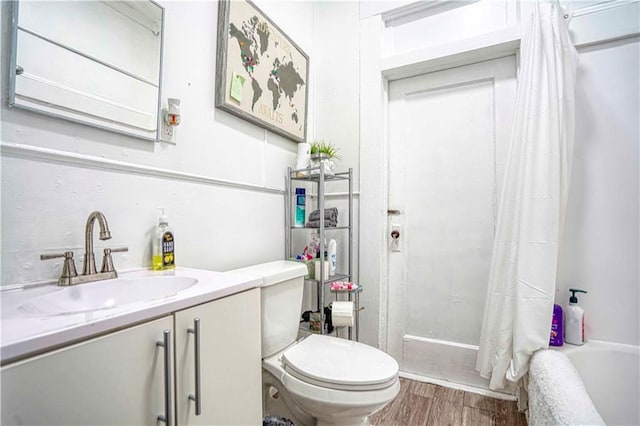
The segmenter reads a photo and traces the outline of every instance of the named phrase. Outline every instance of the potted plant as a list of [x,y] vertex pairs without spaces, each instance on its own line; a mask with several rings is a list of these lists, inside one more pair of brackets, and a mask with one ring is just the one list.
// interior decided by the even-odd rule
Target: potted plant
[[310,154],[311,162],[310,167],[316,170],[312,170],[312,174],[319,174],[319,168],[322,164],[325,174],[333,175],[335,167],[334,159],[340,159],[339,155],[337,154],[339,149],[333,144],[329,142],[325,142],[324,140],[318,140],[311,143]]

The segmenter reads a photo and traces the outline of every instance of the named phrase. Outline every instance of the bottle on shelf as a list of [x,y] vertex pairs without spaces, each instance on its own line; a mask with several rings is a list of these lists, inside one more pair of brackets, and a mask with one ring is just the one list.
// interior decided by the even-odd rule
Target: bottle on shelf
[[332,239],[329,241],[328,248],[329,274],[329,276],[335,276],[336,274],[336,269],[337,255],[336,251],[337,249],[337,244],[335,239]]
[[305,188],[296,188],[296,199],[295,218],[295,222],[294,227],[304,227],[305,225],[306,211],[305,213],[306,203],[306,199]]

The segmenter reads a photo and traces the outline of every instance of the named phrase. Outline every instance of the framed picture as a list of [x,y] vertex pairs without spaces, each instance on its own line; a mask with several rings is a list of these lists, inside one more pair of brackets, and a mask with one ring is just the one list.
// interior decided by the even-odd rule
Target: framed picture
[[286,34],[251,2],[246,0],[219,1],[217,45],[216,84],[216,107],[226,111],[283,136],[298,142],[306,141],[309,64],[309,58]]

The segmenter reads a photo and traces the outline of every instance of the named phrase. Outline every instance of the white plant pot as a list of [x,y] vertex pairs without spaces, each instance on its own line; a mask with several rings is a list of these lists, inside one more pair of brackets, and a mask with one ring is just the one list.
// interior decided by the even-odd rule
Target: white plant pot
[[319,166],[323,167],[324,174],[334,176],[335,165],[334,161],[329,158],[326,154],[312,154],[310,161],[311,175],[319,175]]

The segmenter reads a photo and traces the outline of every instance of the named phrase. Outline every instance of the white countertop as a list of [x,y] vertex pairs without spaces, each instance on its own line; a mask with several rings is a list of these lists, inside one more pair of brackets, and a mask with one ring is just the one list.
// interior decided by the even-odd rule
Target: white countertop
[[[2,321],[1,322],[1,364],[35,353],[126,326],[135,323],[150,319],[260,286],[262,282],[260,277],[223,272],[214,272],[180,267],[171,272],[143,270],[121,273],[119,278],[130,278],[151,277],[161,275],[171,275],[195,278],[199,281],[195,285],[163,299],[133,303],[122,306],[80,313],[52,315],[26,313],[19,307],[34,297],[58,291],[62,288],[54,284],[25,289],[0,291]],[[82,286],[100,284],[96,282],[77,285]]]

